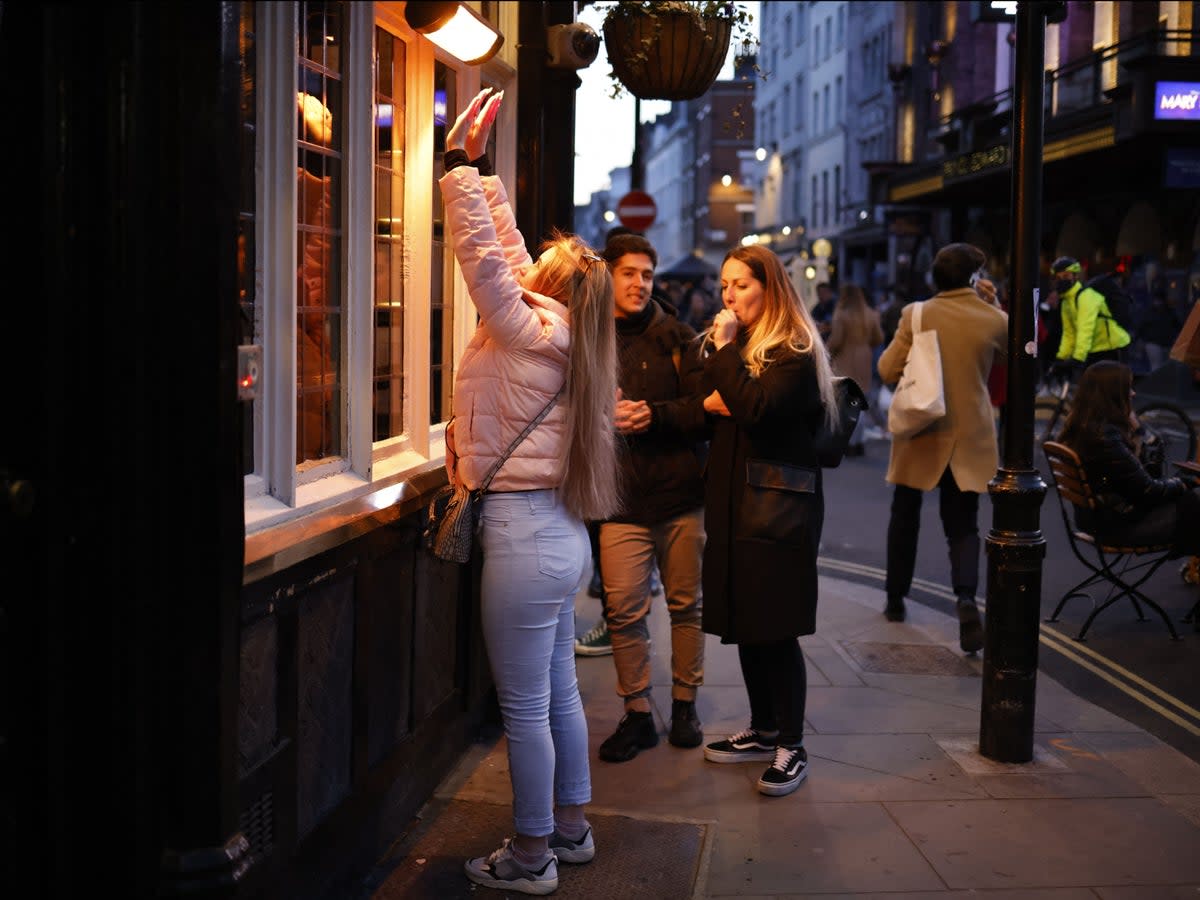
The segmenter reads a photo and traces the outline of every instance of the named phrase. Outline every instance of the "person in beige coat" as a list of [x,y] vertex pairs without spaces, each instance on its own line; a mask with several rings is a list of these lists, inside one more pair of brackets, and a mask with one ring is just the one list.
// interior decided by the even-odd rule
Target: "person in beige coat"
[[[886,618],[901,622],[905,616],[904,600],[911,586],[915,564],[923,492],[939,487],[940,515],[949,550],[952,586],[956,596],[962,650],[969,653],[982,648],[983,632],[975,597],[979,578],[978,500],[997,471],[999,462],[996,430],[988,390],[988,375],[994,360],[1006,355],[1008,317],[995,303],[995,288],[985,277],[973,282],[987,260],[984,251],[967,243],[952,243],[942,248],[933,259],[932,276],[937,293],[923,304],[922,329],[937,331],[942,359],[946,416],[910,438],[893,435],[886,481],[895,486],[887,535]],[[899,380],[912,342],[914,303],[904,308],[896,334],[879,359],[878,371],[884,384],[893,385]]]
[[[879,313],[868,305],[862,288],[855,283],[842,284],[832,317],[831,330],[826,342],[834,374],[852,378],[869,398],[873,397],[873,359],[875,350],[884,340]],[[863,439],[866,423],[866,416],[859,419],[846,450],[846,456],[862,456],[865,449]],[[868,414],[878,417],[872,401]]]

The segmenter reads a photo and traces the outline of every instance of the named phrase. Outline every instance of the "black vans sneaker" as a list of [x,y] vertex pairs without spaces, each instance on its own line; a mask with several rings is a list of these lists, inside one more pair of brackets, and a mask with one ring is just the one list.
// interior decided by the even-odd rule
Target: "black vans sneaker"
[[634,758],[640,750],[657,746],[659,738],[650,712],[628,711],[622,719],[615,732],[600,745],[598,753],[600,759],[609,762],[618,762],[627,761]]
[[758,780],[758,789],[760,793],[770,796],[781,796],[789,794],[794,791],[807,776],[807,754],[803,747],[790,748],[781,746],[777,748],[773,763]]
[[764,735],[753,729],[746,729],[731,736],[727,739],[708,744],[704,749],[705,760],[720,763],[734,763],[748,761],[762,761],[774,759],[776,750],[776,737]]

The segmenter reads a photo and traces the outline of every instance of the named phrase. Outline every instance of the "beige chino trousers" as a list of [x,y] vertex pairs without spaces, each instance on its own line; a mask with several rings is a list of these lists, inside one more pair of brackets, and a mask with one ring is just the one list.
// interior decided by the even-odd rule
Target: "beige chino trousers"
[[703,509],[696,509],[652,526],[604,522],[599,530],[600,564],[605,594],[605,615],[609,629],[617,678],[617,692],[624,700],[626,711],[650,711],[651,654],[648,616],[651,608],[650,581],[656,561],[659,569],[670,620],[672,699],[694,701],[703,679],[704,635],[701,629],[701,563],[705,541]]

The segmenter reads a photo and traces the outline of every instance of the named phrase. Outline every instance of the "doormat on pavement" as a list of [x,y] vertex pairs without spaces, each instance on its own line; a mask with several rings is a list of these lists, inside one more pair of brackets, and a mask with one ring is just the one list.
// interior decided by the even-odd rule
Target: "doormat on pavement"
[[876,642],[858,642],[842,641],[841,645],[864,671],[876,673],[933,675],[978,676],[980,672],[965,657],[943,646],[926,644],[911,644]]
[[[650,897],[660,900],[688,900],[692,895],[707,826],[697,823],[635,819],[627,816],[588,813],[598,851],[592,862],[582,865],[560,864],[557,898]],[[479,802],[435,801],[426,809],[426,819],[380,867],[369,900],[458,900],[462,898],[500,898],[519,895],[480,887],[467,880],[462,865],[469,857],[488,854],[512,834],[512,807]]]

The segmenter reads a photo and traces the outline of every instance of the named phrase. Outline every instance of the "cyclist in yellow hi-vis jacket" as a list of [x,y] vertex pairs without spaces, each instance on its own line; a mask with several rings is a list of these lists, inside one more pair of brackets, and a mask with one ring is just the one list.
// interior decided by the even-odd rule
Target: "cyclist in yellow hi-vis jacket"
[[1101,359],[1123,361],[1123,351],[1131,342],[1131,336],[1114,318],[1103,295],[1081,282],[1081,265],[1075,258],[1064,256],[1056,259],[1052,266],[1055,290],[1058,294],[1062,328],[1062,335],[1056,358],[1061,367],[1074,366],[1085,367]]

